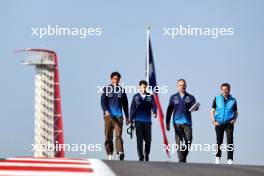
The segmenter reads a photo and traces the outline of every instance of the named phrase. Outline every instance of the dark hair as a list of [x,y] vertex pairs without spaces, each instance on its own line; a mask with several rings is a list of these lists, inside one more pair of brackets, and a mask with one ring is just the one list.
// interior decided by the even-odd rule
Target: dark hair
[[230,88],[231,87],[229,83],[222,83],[221,86],[221,90],[223,86],[224,87],[228,87],[229,90]]
[[143,80],[142,79],[139,83],[139,86],[143,84],[146,85],[148,85],[147,81]]
[[178,84],[181,80],[182,81],[186,84],[186,83],[185,79],[178,79]]
[[121,78],[121,74],[119,72],[115,71],[116,72],[112,72],[111,75],[111,79],[115,76],[116,76],[120,79]]

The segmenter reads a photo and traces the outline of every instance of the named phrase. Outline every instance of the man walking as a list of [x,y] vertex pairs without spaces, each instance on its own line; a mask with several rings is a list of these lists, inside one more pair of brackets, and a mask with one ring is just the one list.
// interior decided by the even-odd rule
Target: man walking
[[186,162],[187,157],[192,140],[192,122],[191,111],[189,110],[196,111],[199,109],[199,105],[196,101],[194,96],[186,92],[186,81],[183,79],[179,79],[177,83],[178,91],[177,93],[171,96],[167,110],[166,119],[166,127],[169,132],[170,128],[170,123],[172,112],[173,114],[173,123],[175,131],[175,136],[179,161],[180,162]]
[[[152,111],[155,118],[157,113],[157,108],[155,103],[154,96],[150,94],[146,91],[148,85],[146,81],[143,80],[139,82],[139,93],[135,94],[132,101],[130,111],[130,122],[132,126],[134,122],[135,124],[137,140],[137,149],[139,160],[140,161],[149,161],[149,157],[151,145],[151,139],[152,137],[151,132],[151,128],[152,122],[151,121]],[[143,142],[145,142],[144,154],[143,152]]]
[[114,151],[113,142],[113,133],[115,130],[115,146],[117,155],[117,159],[124,160],[124,153],[122,135],[123,119],[123,115],[122,108],[125,114],[124,119],[125,117],[127,124],[128,122],[128,103],[127,96],[124,90],[119,84],[121,77],[120,73],[114,71],[111,75],[111,84],[105,87],[103,93],[101,97],[101,104],[104,115],[105,127],[105,147],[107,155],[109,160],[113,160],[113,149]]
[[234,125],[238,116],[236,99],[230,95],[230,84],[224,82],[221,86],[221,90],[222,94],[216,96],[213,102],[211,114],[211,119],[216,131],[217,146],[217,150],[215,163],[220,165],[221,153],[222,155],[221,146],[223,142],[224,132],[226,132],[227,138],[227,150],[228,154],[227,159],[227,164],[233,164],[233,153],[234,149],[233,142],[233,137]]

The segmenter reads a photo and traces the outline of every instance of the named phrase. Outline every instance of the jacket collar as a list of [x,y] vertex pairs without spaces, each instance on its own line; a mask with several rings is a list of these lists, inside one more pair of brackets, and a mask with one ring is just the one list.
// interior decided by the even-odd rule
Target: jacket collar
[[[183,98],[190,95],[189,94],[188,92],[187,92],[186,91],[183,97]],[[179,92],[178,91],[175,95],[179,97],[181,97]]]

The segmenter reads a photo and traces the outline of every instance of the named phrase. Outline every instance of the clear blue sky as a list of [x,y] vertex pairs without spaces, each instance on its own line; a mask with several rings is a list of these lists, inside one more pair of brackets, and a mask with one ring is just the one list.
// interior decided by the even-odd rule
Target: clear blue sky
[[[262,102],[264,98],[263,92],[264,88],[263,68],[264,60],[263,35],[264,21],[263,0],[233,0],[213,1],[209,0],[195,1],[135,1],[131,2],[117,1],[24,1],[9,0],[1,3],[0,10],[1,31],[0,54],[0,79],[1,83],[0,94],[0,157],[32,155],[30,148],[34,138],[34,68],[20,65],[21,55],[15,55],[12,51],[16,49],[27,48],[45,48],[55,50],[59,56],[63,115],[66,143],[89,144],[104,143],[104,127],[100,102],[100,95],[96,94],[98,85],[105,85],[109,83],[109,74],[115,70],[120,71],[123,77],[121,81],[127,85],[137,85],[138,81],[144,78],[144,67],[146,38],[145,29],[147,25],[151,25],[151,33],[154,57],[156,63],[157,79],[159,84],[168,86],[169,92],[160,97],[164,112],[170,96],[176,92],[176,79],[185,78],[188,83],[188,91],[193,94],[202,105],[200,111],[193,115],[193,131],[194,143],[207,143],[212,144],[216,141],[214,129],[209,119],[209,114],[214,96],[220,93],[219,87],[222,82],[231,82],[233,96],[237,98],[238,102],[239,119],[235,127],[235,162],[242,164],[264,164],[263,143],[262,137],[264,120],[263,115],[264,111]],[[172,40],[163,36],[163,27],[176,27],[181,24],[202,27],[234,27],[234,36],[217,39],[213,39],[206,37],[182,37]],[[31,27],[40,27],[50,25],[74,27],[103,27],[103,36],[81,39],[74,37],[48,37],[40,39],[31,35]],[[166,160],[166,156],[162,151],[162,140],[158,120],[153,120],[153,140],[151,154],[151,160]],[[137,160],[136,144],[135,140],[130,140],[128,135],[123,133],[126,159]],[[214,155],[206,152],[192,152],[189,156],[189,162],[214,162]],[[74,152],[68,152],[67,157],[80,157],[105,158],[105,151],[100,152],[91,152],[84,156]],[[170,143],[174,142],[174,134],[172,130],[168,135]],[[129,102],[133,94],[128,94]],[[173,154],[173,160],[177,160],[177,156]]]

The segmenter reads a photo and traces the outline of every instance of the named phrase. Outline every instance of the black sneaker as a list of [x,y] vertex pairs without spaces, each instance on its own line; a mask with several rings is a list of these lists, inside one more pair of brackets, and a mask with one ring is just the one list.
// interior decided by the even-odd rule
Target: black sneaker
[[180,159],[179,162],[182,163],[186,163],[186,159]]
[[144,161],[144,156],[143,156],[139,158],[139,161]]
[[120,160],[124,160],[125,155],[123,154],[125,153],[121,152],[119,153],[117,158]]
[[148,162],[149,160],[149,156],[145,156],[145,161]]

